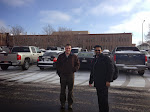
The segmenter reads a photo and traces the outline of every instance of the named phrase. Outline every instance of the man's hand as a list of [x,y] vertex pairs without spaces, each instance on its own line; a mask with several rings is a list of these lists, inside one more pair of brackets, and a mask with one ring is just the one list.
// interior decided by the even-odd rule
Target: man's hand
[[92,84],[89,84],[89,87],[92,87]]
[[110,87],[110,82],[106,82],[106,86],[109,87]]

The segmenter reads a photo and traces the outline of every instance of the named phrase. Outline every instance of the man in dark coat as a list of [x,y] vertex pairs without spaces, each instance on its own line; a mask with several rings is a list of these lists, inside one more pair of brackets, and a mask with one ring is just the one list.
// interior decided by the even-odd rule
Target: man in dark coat
[[80,63],[76,55],[72,54],[71,51],[71,45],[69,44],[68,43],[65,47],[65,52],[59,55],[58,60],[57,58],[57,63],[56,65],[57,71],[60,77],[61,87],[60,95],[61,109],[64,109],[65,108],[66,96],[66,86],[68,86],[68,99],[67,97],[68,103],[68,109],[72,109],[73,99],[73,95],[74,79],[74,72],[75,72],[79,69]]
[[98,99],[99,108],[99,112],[109,112],[108,95],[108,88],[110,85],[111,80],[112,82],[112,78],[114,70],[113,64],[109,57],[102,54],[102,47],[98,45],[97,44],[94,48],[95,50],[95,54],[96,54],[94,59],[93,59],[91,72],[90,76],[89,85],[91,88],[93,81],[94,83],[94,87],[96,87]]

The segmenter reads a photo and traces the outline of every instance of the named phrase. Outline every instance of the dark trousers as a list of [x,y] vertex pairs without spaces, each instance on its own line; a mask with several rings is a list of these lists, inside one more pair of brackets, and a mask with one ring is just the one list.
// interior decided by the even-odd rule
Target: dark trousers
[[61,104],[65,104],[66,100],[66,88],[68,85],[68,94],[67,101],[68,99],[68,104],[71,105],[73,104],[73,94],[74,80],[74,74],[68,74],[70,75],[66,74],[68,75],[61,75],[60,81],[61,85],[60,98],[60,100]]
[[99,108],[99,112],[109,112],[109,108],[108,99],[108,87],[103,87],[105,88],[96,88],[97,92],[98,100]]

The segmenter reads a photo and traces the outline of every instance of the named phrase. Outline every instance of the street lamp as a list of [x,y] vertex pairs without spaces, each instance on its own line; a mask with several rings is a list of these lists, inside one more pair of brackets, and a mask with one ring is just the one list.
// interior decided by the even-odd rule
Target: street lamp
[[142,45],[143,43],[143,23],[146,21],[144,20],[143,19],[142,26]]

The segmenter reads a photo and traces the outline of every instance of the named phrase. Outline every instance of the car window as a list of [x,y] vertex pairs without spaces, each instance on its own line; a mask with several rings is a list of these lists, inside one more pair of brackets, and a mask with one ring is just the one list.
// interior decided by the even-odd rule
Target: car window
[[47,47],[47,50],[58,50],[57,47]]
[[92,58],[94,54],[92,53],[80,53],[79,52],[78,57],[87,57]]
[[72,49],[71,52],[74,53],[78,53],[79,50],[77,49]]
[[50,56],[59,57],[57,56],[61,53],[51,52],[46,52],[42,55],[45,56]]
[[35,48],[33,47],[31,47],[32,53],[36,53]]
[[39,48],[35,47],[35,48],[37,52],[37,53],[41,53],[41,50]]
[[12,52],[30,52],[30,51],[29,47],[14,47],[12,50]]
[[119,47],[115,50],[118,51],[138,51],[140,50],[136,47]]

